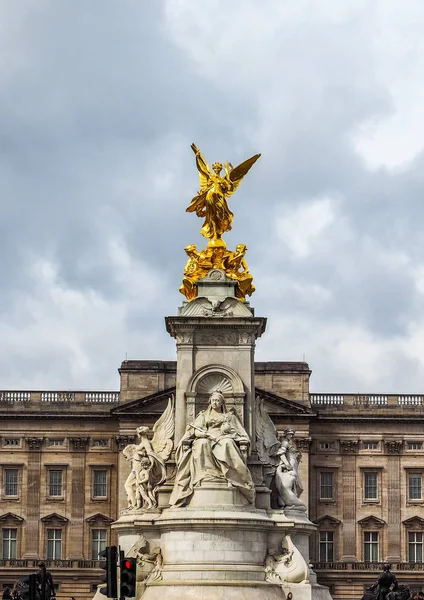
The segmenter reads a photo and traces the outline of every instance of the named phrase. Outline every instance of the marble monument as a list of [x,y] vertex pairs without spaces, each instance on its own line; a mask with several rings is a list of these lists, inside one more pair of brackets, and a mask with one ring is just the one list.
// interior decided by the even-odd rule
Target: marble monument
[[122,451],[132,470],[124,484],[129,506],[112,526],[118,533],[120,546],[128,556],[136,556],[138,560],[137,600],[186,600],[190,598],[198,600],[284,600],[290,591],[296,599],[331,600],[328,589],[317,584],[315,575],[309,567],[308,539],[315,527],[308,519],[306,505],[301,501],[302,485],[298,471],[300,455],[294,444],[294,431],[289,428],[279,437],[263,403],[254,397],[254,354],[256,341],[265,331],[266,319],[255,315],[245,297],[255,291],[245,259],[246,246],[238,245],[235,252],[228,251],[221,234],[230,230],[233,216],[226,202],[260,155],[256,155],[233,169],[230,163],[225,164],[225,175],[221,177],[222,164],[214,163],[212,172],[197,147],[193,145],[201,188],[187,210],[205,219],[201,232],[209,241],[205,249],[198,253],[193,244],[185,249],[189,257],[180,291],[187,297],[176,315],[165,318],[167,331],[177,342],[177,378],[175,395],[151,431],[141,424],[135,424],[138,443],[129,445]]

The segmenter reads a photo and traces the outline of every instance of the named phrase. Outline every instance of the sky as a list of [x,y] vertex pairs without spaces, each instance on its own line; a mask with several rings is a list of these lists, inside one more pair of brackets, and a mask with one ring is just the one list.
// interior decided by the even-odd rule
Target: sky
[[250,300],[256,315],[268,317],[267,330],[256,346],[256,360],[307,361],[312,369],[312,392],[355,393],[424,393],[424,77],[424,24],[421,0],[201,0],[89,0],[22,0],[0,3],[0,389],[114,390],[119,388],[118,367],[124,359],[176,359],[175,342],[165,331],[164,316],[176,314],[184,298],[179,292],[187,244],[207,245],[199,232],[203,221],[184,211],[200,186],[190,143],[195,142],[209,162],[230,160],[234,166],[259,151],[262,155],[228,203],[235,214],[232,231],[225,236],[229,249],[242,242],[248,246],[247,260],[257,290]]

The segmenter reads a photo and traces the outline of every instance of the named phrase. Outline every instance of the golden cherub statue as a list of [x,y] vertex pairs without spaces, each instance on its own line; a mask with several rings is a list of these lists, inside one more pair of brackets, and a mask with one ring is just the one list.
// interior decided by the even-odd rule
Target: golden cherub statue
[[[192,200],[186,212],[196,212],[197,216],[206,218],[200,233],[205,237],[210,239],[208,246],[226,245],[220,241],[223,233],[231,230],[232,226],[233,214],[228,207],[227,200],[236,190],[244,177],[261,155],[257,154],[243,162],[234,169],[230,163],[223,164],[216,162],[212,165],[213,173],[196,145],[192,143],[191,147],[196,156],[196,163],[200,180],[200,191]],[[221,172],[224,167],[225,175],[221,177]]]
[[[247,247],[243,244],[237,245],[235,252],[227,250],[225,242],[221,238],[222,234],[232,229],[233,213],[228,209],[227,199],[235,192],[243,178],[261,155],[257,154],[242,163],[235,168],[229,163],[213,163],[212,172],[196,145],[192,143],[191,147],[196,155],[196,163],[200,180],[200,191],[192,200],[186,212],[196,212],[196,215],[205,219],[200,233],[209,240],[207,247],[199,252],[194,244],[188,245],[185,249],[188,259],[183,272],[184,276],[179,290],[191,302],[197,295],[197,280],[204,278],[211,269],[220,269],[230,278],[238,282],[234,293],[238,299],[244,301],[247,295],[251,295],[255,290],[245,258]],[[221,177],[221,172],[224,167],[225,175]]]

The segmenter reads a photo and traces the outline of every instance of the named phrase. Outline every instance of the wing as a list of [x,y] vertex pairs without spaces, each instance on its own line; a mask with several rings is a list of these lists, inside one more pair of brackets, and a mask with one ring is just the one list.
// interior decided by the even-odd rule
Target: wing
[[208,164],[203,156],[200,151],[195,144],[192,144],[191,147],[196,156],[196,165],[199,173],[200,185],[200,190],[208,190],[211,185],[210,178],[211,172]]
[[259,158],[262,154],[257,154],[243,162],[233,169],[229,171],[228,177],[232,184],[232,190],[226,193],[227,196],[231,196],[236,190],[244,177]]
[[201,297],[202,298],[196,298],[182,307],[180,314],[182,316],[188,316],[192,317],[205,316],[205,312],[212,312],[212,306],[210,301],[205,298]]
[[256,428],[257,448],[260,460],[265,463],[275,465],[279,463],[278,458],[273,455],[273,451],[277,449],[279,445],[275,427],[264,406],[263,400],[257,397],[256,404]]
[[173,448],[173,439],[175,427],[174,408],[174,396],[172,395],[169,399],[167,407],[159,419],[158,419],[153,427],[154,434],[152,440],[152,445],[155,452],[161,456],[164,461],[168,460]]

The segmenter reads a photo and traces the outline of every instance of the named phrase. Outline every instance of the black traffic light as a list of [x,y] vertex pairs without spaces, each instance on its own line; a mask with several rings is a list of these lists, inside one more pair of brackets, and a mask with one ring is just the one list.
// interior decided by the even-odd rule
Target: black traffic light
[[122,557],[120,563],[120,597],[132,598],[136,596],[136,571],[137,563],[136,558],[128,558]]
[[100,593],[101,593],[109,598],[118,598],[117,573],[117,563],[118,551],[116,546],[109,546],[98,555],[106,560],[102,561],[100,567],[106,571],[101,581],[106,585],[99,589]]

